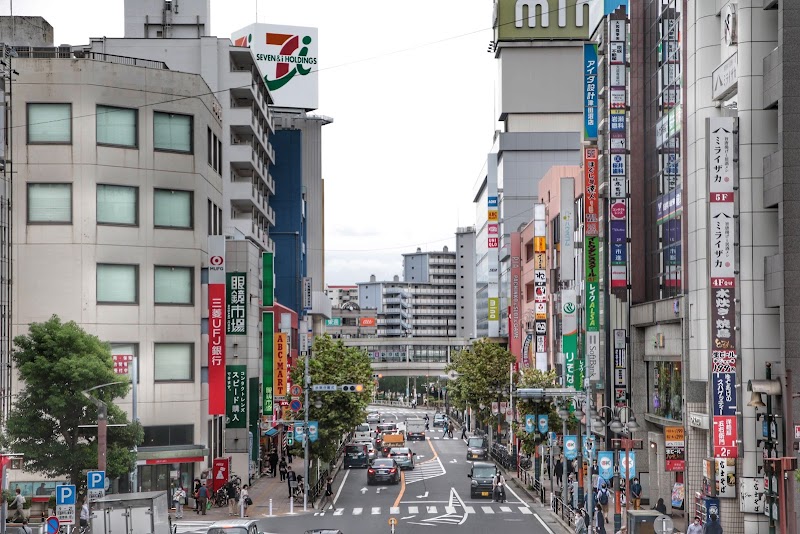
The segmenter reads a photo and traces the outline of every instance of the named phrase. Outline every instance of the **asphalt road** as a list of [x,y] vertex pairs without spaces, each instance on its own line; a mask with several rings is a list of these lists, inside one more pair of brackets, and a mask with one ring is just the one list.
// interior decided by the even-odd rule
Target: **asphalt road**
[[[466,461],[466,443],[454,433],[455,439],[444,438],[441,430],[432,428],[425,441],[417,441],[409,446],[417,456],[416,469],[404,471],[401,485],[368,486],[366,469],[353,469],[339,472],[334,486],[336,510],[316,510],[291,516],[266,518],[259,523],[265,532],[279,534],[296,534],[311,529],[339,529],[345,534],[360,534],[391,533],[390,518],[395,518],[397,522],[394,532],[398,534],[423,532],[430,530],[459,533],[501,531],[505,534],[562,534],[556,526],[546,524],[540,515],[545,513],[540,506],[525,501],[519,493],[509,486],[505,503],[493,503],[491,498],[471,499],[469,472],[470,462]],[[424,410],[381,407],[382,418],[403,420],[412,413],[422,417]]]

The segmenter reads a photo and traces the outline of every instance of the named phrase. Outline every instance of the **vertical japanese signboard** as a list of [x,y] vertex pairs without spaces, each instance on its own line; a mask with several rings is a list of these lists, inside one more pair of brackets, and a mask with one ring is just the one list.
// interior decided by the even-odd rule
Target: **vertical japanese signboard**
[[599,362],[600,342],[600,323],[599,319],[600,305],[599,285],[600,265],[599,238],[598,150],[595,146],[584,147],[584,230],[585,286],[584,303],[586,315],[585,328],[585,354],[586,380],[600,380]]
[[560,278],[562,282],[572,281],[575,277],[574,259],[575,253],[574,231],[575,227],[574,207],[575,201],[575,179],[570,177],[566,177],[560,179],[560,213],[559,217],[560,231]]
[[226,428],[247,428],[247,380],[246,365],[228,365],[226,371]]
[[628,406],[627,399],[627,331],[624,329],[614,329],[613,334],[614,360],[614,402],[616,407]]
[[273,399],[277,402],[286,400],[287,390],[287,360],[289,348],[288,345],[288,335],[285,333],[274,333],[274,342],[275,346],[273,354],[274,367],[273,370]]
[[273,416],[273,384],[274,362],[274,316],[273,312],[262,312],[262,319],[262,415]]
[[734,226],[735,208],[735,119],[730,117],[719,117],[707,119],[709,191],[708,226],[708,247],[710,282],[710,322],[712,371],[711,382],[711,397],[713,408],[713,432],[712,439],[715,458],[736,458],[738,454],[737,440],[738,434],[736,411],[737,404],[736,375],[735,300],[736,296],[735,230]]
[[534,348],[536,369],[547,371],[547,291],[546,232],[546,209],[544,204],[538,202],[534,207],[534,295],[535,317]]
[[584,44],[584,141],[596,141],[598,132],[597,101],[598,96],[597,75],[598,53],[596,44]]
[[[610,286],[613,292],[625,293],[627,289],[627,170],[627,156],[625,150],[616,150],[612,148],[608,154],[609,162],[609,256]],[[608,37],[606,53],[608,60],[608,93],[607,112],[608,116],[610,147],[627,147],[627,116],[628,86],[626,45],[627,47],[627,19],[624,15],[619,18],[611,18],[619,15],[611,15],[608,22]]]
[[599,236],[599,230],[598,173],[598,149],[594,146],[584,147],[583,161],[584,171],[584,217],[585,235],[590,236]]
[[226,325],[226,335],[246,335],[247,332],[246,327],[247,310],[246,303],[247,299],[246,278],[246,273],[240,272],[227,273]]
[[578,390],[583,388],[583,367],[577,356],[577,333],[576,294],[574,289],[562,290],[562,350],[564,357],[565,386],[569,388],[574,388]]
[[685,444],[684,429],[681,425],[674,427],[664,427],[665,443],[665,450],[666,460],[665,467],[666,471],[671,471],[682,472],[685,468]]
[[225,236],[208,236],[209,261],[208,272],[208,362],[209,415],[225,415],[225,385],[226,371],[225,348],[225,306],[226,296],[225,253]]
[[511,234],[511,276],[509,325],[509,348],[512,353],[517,359],[517,365],[524,364],[522,351],[521,284],[521,234],[516,232]]
[[488,231],[488,242],[487,244],[490,249],[499,247],[499,220],[498,197],[496,196],[487,196],[487,209]]

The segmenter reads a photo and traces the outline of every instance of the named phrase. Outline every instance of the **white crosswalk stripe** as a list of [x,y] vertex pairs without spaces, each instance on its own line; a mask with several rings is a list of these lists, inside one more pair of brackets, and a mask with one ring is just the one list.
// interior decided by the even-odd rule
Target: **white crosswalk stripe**
[[415,515],[419,513],[419,510],[417,506],[409,506],[408,509],[408,513],[411,514]]
[[510,507],[506,506],[500,506],[500,511],[505,513],[509,513],[513,510]]
[[490,506],[482,506],[481,508],[485,514],[494,514],[494,511],[492,507]]
[[372,507],[372,515],[379,515],[381,510],[381,508],[379,507]]
[[427,513],[432,514],[436,514],[437,512],[437,507],[435,506],[426,506],[427,512]]
[[354,508],[353,511],[353,515],[361,515],[363,508]]
[[[313,512],[314,516],[322,517],[331,515],[340,516],[381,515],[387,513],[391,515],[402,515],[417,516],[423,518],[434,515],[437,522],[449,521],[454,518],[447,516],[457,516],[462,513],[491,515],[500,514],[512,514],[533,515],[532,509],[526,505],[508,503],[503,505],[497,503],[471,506],[467,505],[448,505],[444,503],[438,506],[434,504],[381,507],[371,507],[365,508],[361,507],[329,509]],[[212,521],[186,521],[178,523],[178,534],[201,534],[205,533]],[[425,519],[430,522],[433,519]],[[456,521],[460,521],[459,516]]]
[[530,515],[533,513],[531,509],[527,507],[520,507],[519,510],[523,515]]
[[344,509],[340,508],[337,508],[334,512],[333,516],[339,516],[343,514],[344,513]]
[[399,514],[400,512],[400,508],[398,507],[391,507],[389,513],[392,514]]

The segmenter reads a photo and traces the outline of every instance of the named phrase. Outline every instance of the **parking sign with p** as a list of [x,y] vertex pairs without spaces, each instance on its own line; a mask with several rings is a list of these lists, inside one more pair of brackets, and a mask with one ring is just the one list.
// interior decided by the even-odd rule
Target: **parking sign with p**
[[56,487],[56,516],[60,525],[70,525],[75,524],[76,485],[63,485]]
[[105,471],[89,471],[87,474],[87,485],[89,502],[94,502],[95,500],[103,498],[105,495]]

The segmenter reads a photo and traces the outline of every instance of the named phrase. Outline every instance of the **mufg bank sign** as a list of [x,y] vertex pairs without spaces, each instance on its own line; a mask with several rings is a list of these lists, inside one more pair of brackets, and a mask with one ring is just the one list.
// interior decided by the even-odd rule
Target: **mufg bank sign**
[[496,41],[511,41],[545,39],[566,39],[583,40],[588,39],[604,15],[609,13],[621,5],[626,5],[628,0],[495,0],[493,18]]

